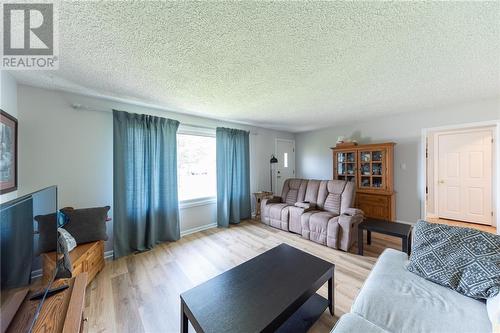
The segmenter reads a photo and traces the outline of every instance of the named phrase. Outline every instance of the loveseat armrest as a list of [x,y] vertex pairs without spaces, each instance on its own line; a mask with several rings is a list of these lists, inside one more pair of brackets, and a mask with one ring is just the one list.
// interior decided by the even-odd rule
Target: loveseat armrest
[[297,207],[295,204],[294,206],[290,206],[288,207],[289,217],[289,231],[302,235],[302,225],[301,218],[304,213],[315,210],[315,208],[309,206],[308,208]]
[[296,207],[304,209],[303,210],[303,212],[311,210],[316,208],[316,204],[315,203],[305,202],[297,202],[293,205]]
[[281,197],[277,196],[273,196],[273,197],[262,199],[260,203],[261,217],[261,221],[266,224],[268,225],[270,224],[269,211],[270,207],[269,204],[277,203],[281,203],[282,202]]
[[363,221],[364,217],[361,210],[357,209],[355,210],[359,212],[357,212],[351,216],[344,213],[338,217],[338,221],[340,228],[340,233],[338,241],[339,241],[339,249],[343,250],[347,252],[349,250],[357,236],[358,230],[358,225]]
[[305,207],[307,208],[295,206],[290,206],[289,209],[290,211],[294,211],[295,213],[295,215],[299,216],[305,213],[310,211],[315,210],[315,207]]
[[364,212],[362,210],[355,208],[348,208],[344,210],[341,215],[352,216],[363,216],[364,218]]
[[261,202],[261,206],[264,206],[268,204],[275,203],[281,203],[282,201],[281,197],[277,196],[272,196],[274,197],[263,199]]

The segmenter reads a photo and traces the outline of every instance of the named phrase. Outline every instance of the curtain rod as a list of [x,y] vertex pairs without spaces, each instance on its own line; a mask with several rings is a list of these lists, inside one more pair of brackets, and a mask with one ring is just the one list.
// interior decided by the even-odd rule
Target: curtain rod
[[[71,107],[76,110],[81,110],[98,112],[102,112],[111,113],[113,109],[100,109],[92,108],[88,106],[77,103],[73,103],[72,102]],[[216,129],[216,127],[205,126],[181,122],[181,126],[182,125],[199,128],[208,129]]]
[[[92,108],[86,105],[85,105],[78,103],[73,103],[72,102],[71,107],[76,110],[81,110],[97,112],[102,112],[111,113],[113,109],[102,109]],[[188,123],[184,122],[180,122],[180,125],[184,125],[186,126],[204,129],[208,129],[215,130],[217,126],[206,126]],[[250,130],[250,134],[254,135],[258,135],[258,133],[251,131]]]

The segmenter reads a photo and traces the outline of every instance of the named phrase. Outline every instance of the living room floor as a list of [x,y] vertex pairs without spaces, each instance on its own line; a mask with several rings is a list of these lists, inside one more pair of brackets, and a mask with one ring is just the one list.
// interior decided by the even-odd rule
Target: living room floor
[[428,217],[426,220],[430,222],[436,223],[445,224],[453,226],[463,227],[475,229],[496,234],[496,227],[488,225],[484,225],[480,224],[464,222],[460,221],[445,219]]
[[[401,249],[400,239],[372,233],[372,245],[365,245],[365,256],[356,256],[356,243],[349,253],[332,249],[301,238],[301,236],[269,227],[257,221],[249,220],[225,229],[214,228],[188,235],[175,242],[162,244],[150,251],[107,262],[105,267],[87,288],[85,311],[88,321],[85,327],[85,332],[179,332],[180,313],[179,294],[279,244],[286,243],[336,264],[335,275],[335,318],[326,311],[309,332],[329,332],[338,318],[349,310],[354,299],[374,264],[379,254],[387,247]],[[327,297],[326,285],[318,291],[322,296]]]

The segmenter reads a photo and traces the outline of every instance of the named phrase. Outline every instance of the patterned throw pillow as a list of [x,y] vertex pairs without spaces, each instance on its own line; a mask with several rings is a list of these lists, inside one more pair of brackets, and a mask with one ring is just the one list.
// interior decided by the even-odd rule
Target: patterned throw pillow
[[72,268],[71,259],[69,255],[68,240],[64,232],[61,232],[62,228],[58,228],[58,253],[63,254],[62,258],[57,258],[57,263],[56,278],[72,278]]
[[61,237],[64,241],[66,244],[66,246],[68,253],[72,251],[77,245],[76,241],[72,235],[66,230],[63,228],[61,227],[57,229],[59,234],[58,233],[58,237]]
[[478,299],[485,299],[493,297],[500,292],[500,236],[468,228],[463,228],[428,222],[419,220],[414,227],[412,251],[407,269],[412,272],[428,280],[452,289],[464,295]]

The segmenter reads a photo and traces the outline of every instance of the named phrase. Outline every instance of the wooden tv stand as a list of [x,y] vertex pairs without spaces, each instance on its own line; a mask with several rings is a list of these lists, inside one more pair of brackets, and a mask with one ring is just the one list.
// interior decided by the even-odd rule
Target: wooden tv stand
[[[87,283],[88,285],[103,268],[105,264],[104,255],[104,241],[98,241],[92,242],[79,245],[72,250],[69,254],[72,265],[72,274],[76,275],[84,272],[88,274]],[[56,266],[56,252],[41,253],[43,272],[43,283],[47,283],[51,278]]]
[[[83,316],[85,293],[88,277],[87,273],[82,273],[70,279],[61,279],[54,282],[52,288],[65,284],[70,285],[67,289],[46,299],[43,305],[34,327],[33,332],[40,333],[44,332],[65,333],[77,333],[83,331],[83,324],[84,320]],[[5,332],[11,333],[24,332],[28,332],[29,328],[28,324],[34,315],[40,300],[31,301],[29,298],[33,291],[24,299],[11,321]],[[4,314],[8,313],[10,309],[4,309],[2,306],[2,322],[8,318],[4,318]],[[2,324],[2,331],[5,329]],[[6,308],[10,305],[6,303]]]

